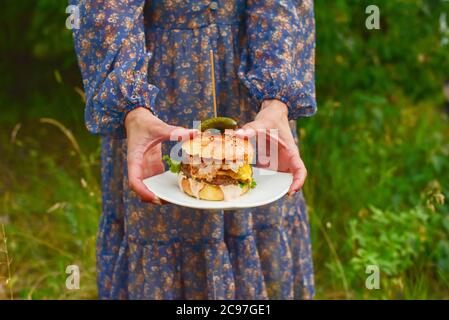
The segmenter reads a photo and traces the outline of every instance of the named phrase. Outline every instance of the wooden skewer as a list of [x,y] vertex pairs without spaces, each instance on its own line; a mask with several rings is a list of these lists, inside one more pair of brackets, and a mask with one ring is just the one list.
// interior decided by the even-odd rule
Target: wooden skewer
[[211,71],[212,87],[213,101],[214,117],[217,117],[217,111],[216,92],[215,79],[214,60],[214,56],[212,48],[210,51],[210,57]]

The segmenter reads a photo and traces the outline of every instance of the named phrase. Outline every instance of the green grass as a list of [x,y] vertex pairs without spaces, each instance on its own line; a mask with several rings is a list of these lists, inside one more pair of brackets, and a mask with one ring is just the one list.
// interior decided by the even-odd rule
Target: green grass
[[[449,206],[443,202],[449,195],[449,164],[446,160],[449,154],[449,128],[448,117],[441,112],[438,102],[424,102],[413,105],[398,92],[392,97],[371,97],[355,92],[347,102],[326,101],[315,118],[301,121],[302,154],[309,171],[309,176],[305,189],[311,215],[318,298],[361,298],[366,299],[393,298],[402,299],[449,298],[449,241]],[[365,288],[365,266],[374,264],[380,267],[381,290],[369,290]]]
[[[0,205],[6,235],[11,277],[7,286],[5,278],[0,280],[3,289],[0,293],[0,298],[10,298],[9,290],[4,289],[11,287],[14,299],[49,299],[96,298],[95,269],[95,240],[100,208],[99,173],[99,147],[97,139],[81,134],[84,139],[80,144],[72,132],[57,121],[32,117],[19,123],[3,123],[0,133],[0,153],[2,157],[0,164]],[[67,275],[65,271],[68,265],[77,265],[80,269],[80,290],[67,290],[65,284]],[[6,277],[8,273],[6,254],[0,255],[0,275]],[[58,115],[58,107],[62,101],[53,105],[45,104],[47,111],[53,109]],[[78,130],[83,130],[82,126],[78,126]],[[14,116],[12,111],[9,116]]]

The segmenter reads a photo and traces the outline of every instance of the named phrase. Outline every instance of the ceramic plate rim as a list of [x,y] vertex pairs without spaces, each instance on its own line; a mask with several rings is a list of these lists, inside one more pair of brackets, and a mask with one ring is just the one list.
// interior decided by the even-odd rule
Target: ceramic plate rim
[[[168,170],[160,174],[143,180],[148,189],[154,193],[160,198],[172,204],[195,209],[210,210],[229,210],[253,208],[269,204],[278,200],[284,196],[288,191],[293,178],[290,173],[279,172],[275,171],[272,175],[285,175],[288,179],[289,183],[284,186],[281,190],[274,195],[264,200],[251,202],[239,202],[240,198],[235,201],[211,201],[195,199],[182,192],[176,184],[177,190],[189,199],[187,203],[174,197],[167,197],[156,190],[151,190],[150,184],[154,181],[158,181],[161,176],[170,175],[178,175]],[[270,171],[272,170],[254,167],[254,174],[257,183],[257,176],[266,171]],[[256,188],[248,192],[257,192],[258,185]]]

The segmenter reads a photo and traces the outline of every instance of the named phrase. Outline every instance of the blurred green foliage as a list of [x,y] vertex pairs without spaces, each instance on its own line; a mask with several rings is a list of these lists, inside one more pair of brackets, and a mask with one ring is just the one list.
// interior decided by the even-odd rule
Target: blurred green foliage
[[[346,298],[447,298],[449,279],[449,234],[447,229],[449,208],[443,199],[449,197],[449,142],[448,117],[442,111],[443,100],[442,85],[449,77],[449,47],[441,41],[449,35],[440,32],[440,16],[445,13],[449,14],[449,3],[442,1],[349,1],[338,0],[330,2],[316,2],[317,34],[317,80],[319,111],[313,119],[300,120],[302,140],[302,153],[309,172],[308,182],[305,188],[312,221],[318,296]],[[381,30],[364,29],[365,9],[370,4],[379,5],[381,16]],[[366,265],[378,265],[381,272],[381,290],[367,290],[364,286]]]
[[[305,188],[311,222],[318,298],[449,298],[449,206],[445,200],[449,197],[449,118],[442,110],[442,84],[449,76],[449,45],[443,45],[443,38],[449,36],[440,30],[440,17],[446,12],[449,21],[449,2],[437,0],[389,0],[377,1],[336,0],[315,2],[317,26],[317,95],[320,110],[314,118],[299,120],[302,155],[310,173]],[[65,29],[66,1],[47,0],[19,1],[5,0],[0,16],[0,129],[0,217],[9,217],[5,227],[12,274],[7,286],[5,264],[0,264],[0,285],[12,287],[15,298],[95,298],[95,236],[100,208],[99,173],[99,138],[88,135],[83,124],[83,101],[80,79],[69,30]],[[65,266],[76,263],[81,269],[81,290],[69,291],[65,288]],[[381,287],[378,291],[365,289],[366,265],[378,265],[381,272]],[[366,7],[375,4],[381,9],[381,30],[365,29]],[[52,118],[58,120],[41,122],[40,118]],[[0,252],[0,262],[6,258]]]
[[[441,14],[449,12],[449,3],[438,0],[385,0],[381,1],[361,0],[336,0],[325,2],[316,0],[317,38],[317,79],[320,92],[319,99],[333,98],[347,100],[349,92],[352,96],[354,90],[367,92],[371,95],[379,95],[392,94],[395,89],[401,91],[409,98],[415,100],[441,94],[441,83],[448,78],[449,60],[449,51],[447,46],[439,46],[444,35],[440,31],[439,19]],[[370,5],[378,5],[381,17],[380,30],[369,30],[365,28],[366,8]]]

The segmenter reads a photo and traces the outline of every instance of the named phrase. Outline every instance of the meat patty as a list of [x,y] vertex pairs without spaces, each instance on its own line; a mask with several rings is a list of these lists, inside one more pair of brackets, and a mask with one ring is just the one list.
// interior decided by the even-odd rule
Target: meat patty
[[210,184],[217,185],[225,185],[236,184],[239,182],[227,175],[217,175],[210,181],[206,181]]
[[[206,182],[213,185],[223,185],[238,184],[238,181],[231,177],[232,176],[224,175],[216,175],[209,181],[205,179],[201,179],[195,178],[196,180]],[[191,171],[195,172],[196,168],[192,167],[188,164],[181,164],[181,170],[187,178],[192,178],[192,176]]]

